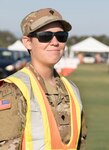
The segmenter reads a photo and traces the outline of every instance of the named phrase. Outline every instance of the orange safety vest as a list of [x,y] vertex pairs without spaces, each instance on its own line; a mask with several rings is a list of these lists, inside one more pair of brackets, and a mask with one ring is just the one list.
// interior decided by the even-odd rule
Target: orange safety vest
[[[22,150],[33,150],[32,137],[32,133],[31,116],[30,97],[28,90],[28,88],[25,84],[22,79],[18,77],[19,72],[21,72],[27,76],[29,76],[33,92],[38,103],[39,104],[42,115],[43,122],[44,126],[44,149],[47,150],[77,150],[78,142],[80,134],[81,122],[81,112],[80,105],[78,101],[74,91],[71,85],[68,80],[63,77],[61,77],[62,80],[68,92],[70,98],[70,102],[71,124],[71,137],[69,143],[67,144],[62,143],[60,135],[58,129],[55,119],[51,110],[51,106],[49,104],[45,94],[42,88],[37,80],[29,69],[25,67],[26,68],[24,68],[13,75],[10,76],[6,79],[4,79],[5,81],[16,84],[19,88],[23,94],[23,95],[27,101],[27,111],[26,120],[27,118],[26,125],[23,139],[22,146]],[[35,150],[37,150],[37,146],[36,144]]]

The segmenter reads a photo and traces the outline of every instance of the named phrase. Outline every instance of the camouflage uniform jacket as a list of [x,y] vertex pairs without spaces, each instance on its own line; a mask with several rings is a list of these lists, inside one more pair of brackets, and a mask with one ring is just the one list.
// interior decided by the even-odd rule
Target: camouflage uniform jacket
[[[22,134],[24,130],[25,126],[26,118],[26,113],[27,105],[25,100],[21,92],[14,84],[10,84],[5,82],[0,82],[1,86],[0,87],[0,101],[3,102],[8,101],[10,105],[7,105],[7,108],[4,108],[0,110],[0,121],[1,119],[0,128],[0,150],[20,150],[22,139]],[[59,77],[57,73],[55,72],[57,87],[56,91],[54,88],[53,88],[37,74],[31,66],[30,64],[26,67],[29,67],[34,73],[36,77],[39,81],[47,97],[52,108],[53,113],[60,131],[61,138],[64,143],[68,143],[68,142],[70,138],[70,120],[69,123],[66,127],[64,123],[63,126],[60,126],[61,122],[59,115],[58,117],[58,112],[57,110],[60,108],[58,105],[62,106],[62,101],[64,100],[67,105],[68,110],[67,108],[66,110],[68,115],[69,109],[69,98],[66,90]],[[82,125],[80,139],[80,143],[78,149],[82,149],[81,150],[85,147],[84,146],[86,134],[86,125],[84,115],[84,113],[82,113]],[[61,107],[61,110],[59,110],[60,113],[60,111],[65,114],[63,109]],[[55,102],[58,101],[57,103]]]

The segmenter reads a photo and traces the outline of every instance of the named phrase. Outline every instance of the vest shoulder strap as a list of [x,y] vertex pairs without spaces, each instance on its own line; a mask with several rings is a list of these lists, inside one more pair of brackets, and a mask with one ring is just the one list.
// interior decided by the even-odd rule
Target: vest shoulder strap
[[77,86],[75,85],[73,81],[69,80],[64,77],[60,77],[63,79],[67,81],[67,83],[68,81],[73,90],[75,95],[80,107],[81,113],[83,108],[83,107],[81,99],[79,90]]

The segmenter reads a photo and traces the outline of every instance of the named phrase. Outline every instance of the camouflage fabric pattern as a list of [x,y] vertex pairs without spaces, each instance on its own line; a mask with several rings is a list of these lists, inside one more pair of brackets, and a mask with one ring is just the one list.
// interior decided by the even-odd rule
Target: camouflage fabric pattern
[[25,101],[21,93],[17,87],[13,84],[6,83],[2,83],[4,84],[0,86],[0,100],[5,99],[9,99],[11,102],[11,108],[3,110],[0,110],[0,150],[20,150],[21,148],[22,133],[23,133],[25,125],[26,105]]
[[26,36],[30,34],[28,33],[30,33],[37,30],[46,25],[53,22],[57,21],[61,22],[65,31],[70,31],[72,27],[71,27],[70,23],[66,22],[68,21],[63,20],[61,15],[60,14],[60,13],[55,10],[51,8],[44,8],[46,9],[42,9],[32,12],[25,17],[22,21],[21,24],[21,28],[23,35],[27,35]]

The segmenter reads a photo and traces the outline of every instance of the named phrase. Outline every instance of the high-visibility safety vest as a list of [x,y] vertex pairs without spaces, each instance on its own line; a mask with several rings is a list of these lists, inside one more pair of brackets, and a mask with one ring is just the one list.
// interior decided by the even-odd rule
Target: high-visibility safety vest
[[7,81],[5,82],[13,83],[18,86],[18,87],[21,91],[27,102],[27,106],[26,123],[23,139],[22,146],[22,150],[73,150],[77,150],[78,142],[80,134],[81,122],[81,115],[82,105],[78,94],[75,89],[75,85],[74,87],[68,80],[63,77],[60,78],[63,82],[68,92],[70,99],[70,103],[71,129],[71,135],[70,140],[68,144],[64,144],[61,140],[61,139],[57,125],[50,106],[45,94],[40,85],[38,81],[30,70],[26,67],[21,70],[3,80]]

